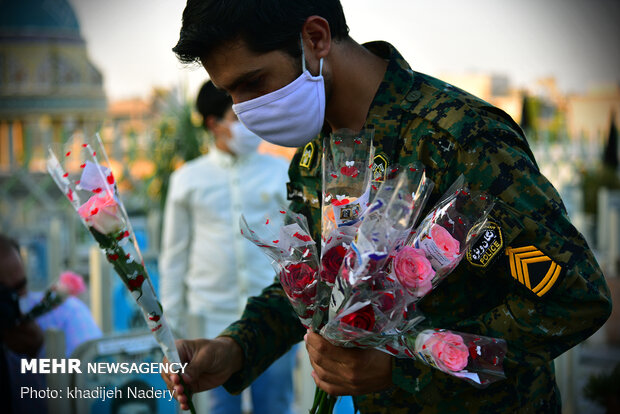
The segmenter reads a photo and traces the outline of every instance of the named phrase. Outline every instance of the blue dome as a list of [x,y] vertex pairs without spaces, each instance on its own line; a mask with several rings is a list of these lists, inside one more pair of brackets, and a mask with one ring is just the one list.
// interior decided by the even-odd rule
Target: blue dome
[[82,41],[79,24],[76,15],[67,0],[0,0],[0,37],[50,38]]

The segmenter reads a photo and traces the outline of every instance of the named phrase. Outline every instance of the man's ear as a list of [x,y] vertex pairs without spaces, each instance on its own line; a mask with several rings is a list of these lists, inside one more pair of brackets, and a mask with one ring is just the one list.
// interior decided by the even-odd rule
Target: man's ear
[[303,39],[306,57],[313,56],[317,58],[317,59],[324,58],[328,55],[331,47],[331,33],[328,21],[327,20],[319,16],[309,16],[302,27],[302,41]]
[[207,115],[204,119],[204,126],[206,130],[212,131],[217,126],[218,118],[213,115]]

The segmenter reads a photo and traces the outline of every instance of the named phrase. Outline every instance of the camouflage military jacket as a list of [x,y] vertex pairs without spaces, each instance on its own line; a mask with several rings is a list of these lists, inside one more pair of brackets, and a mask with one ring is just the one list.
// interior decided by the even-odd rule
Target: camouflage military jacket
[[[540,172],[521,129],[507,114],[485,102],[446,83],[412,70],[396,50],[386,42],[375,42],[364,46],[389,61],[387,71],[370,108],[365,127],[375,129],[375,153],[373,174],[381,176],[391,165],[422,161],[435,185],[429,208],[460,174],[464,174],[472,190],[483,190],[498,198],[483,239],[474,246],[454,272],[419,304],[429,326],[507,339],[508,351],[504,366],[507,377],[483,390],[413,360],[393,358],[393,387],[383,392],[355,397],[355,404],[361,413],[445,413],[560,412],[560,400],[554,377],[553,359],[592,334],[605,322],[611,310],[609,294],[603,275],[586,241],[570,222],[563,204],[555,189]],[[245,349],[245,366],[225,384],[230,391],[239,392],[291,345],[301,340],[305,333],[277,283],[263,290],[262,296],[250,299],[241,319],[222,333],[232,337]],[[290,167],[289,193],[293,208],[307,216],[316,240],[320,240],[321,136],[296,152]]]

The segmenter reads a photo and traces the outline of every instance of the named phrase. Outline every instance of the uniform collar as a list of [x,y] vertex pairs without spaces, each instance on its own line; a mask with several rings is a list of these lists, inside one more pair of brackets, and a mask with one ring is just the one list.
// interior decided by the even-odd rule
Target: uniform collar
[[399,130],[400,117],[394,115],[400,113],[403,107],[407,107],[408,103],[411,99],[412,89],[414,81],[414,72],[396,48],[387,42],[381,41],[366,43],[362,45],[375,55],[389,61],[384,77],[370,106],[364,128],[372,128],[376,125],[381,124],[382,126],[387,124],[394,128]]

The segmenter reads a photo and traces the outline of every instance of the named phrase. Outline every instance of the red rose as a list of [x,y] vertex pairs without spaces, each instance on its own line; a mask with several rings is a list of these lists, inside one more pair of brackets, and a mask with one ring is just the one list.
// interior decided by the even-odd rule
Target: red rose
[[334,283],[339,270],[343,261],[345,255],[347,251],[342,245],[337,245],[328,250],[323,256],[321,260],[321,279],[326,282],[330,283]]
[[[310,299],[315,297],[316,284],[313,284],[315,280],[316,270],[306,263],[300,263],[288,264],[280,273],[280,282],[287,295],[292,298],[300,298],[304,297]],[[307,289],[312,286],[311,290]]]
[[368,331],[372,331],[375,324],[375,314],[372,305],[367,305],[354,312],[350,313],[346,315],[341,318],[342,323],[349,325],[352,327]]

